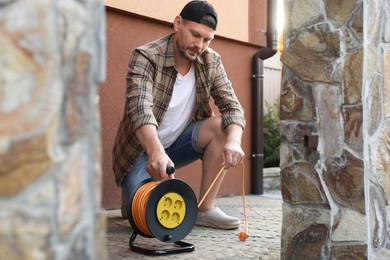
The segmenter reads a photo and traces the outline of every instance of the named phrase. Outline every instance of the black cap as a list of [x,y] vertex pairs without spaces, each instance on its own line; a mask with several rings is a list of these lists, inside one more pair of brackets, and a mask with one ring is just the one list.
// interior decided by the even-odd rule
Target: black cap
[[190,20],[197,23],[202,24],[216,30],[217,26],[217,14],[213,6],[205,1],[192,1],[188,3],[184,6],[184,7],[180,14],[180,15],[183,19]]

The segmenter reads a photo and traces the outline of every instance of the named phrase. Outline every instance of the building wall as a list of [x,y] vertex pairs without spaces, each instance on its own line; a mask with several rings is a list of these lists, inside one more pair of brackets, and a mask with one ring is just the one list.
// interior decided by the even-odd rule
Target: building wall
[[98,111],[98,84],[105,80],[105,59],[104,8],[100,0],[82,1],[29,0],[23,1],[12,1],[1,1],[0,8],[0,159],[0,259],[105,259],[105,215],[101,210],[101,162],[100,119]]
[[[107,82],[100,92],[101,104],[102,128],[103,156],[103,207],[110,208],[120,208],[120,189],[115,185],[112,169],[112,162],[111,152],[117,128],[123,113],[123,107],[125,100],[125,75],[132,50],[140,45],[172,32],[169,23],[143,17],[115,9],[108,8],[106,13],[107,23]],[[246,192],[250,192],[250,172],[251,130],[250,119],[252,115],[251,106],[252,55],[259,50],[257,46],[217,36],[212,42],[210,46],[221,54],[225,68],[239,98],[246,112],[245,116],[248,122],[248,126],[244,134],[242,142],[243,148],[246,155],[245,164]],[[229,172],[220,191],[219,195],[236,194],[241,194],[241,168],[237,167]],[[177,177],[189,183],[197,195],[200,184],[200,163],[198,162],[177,171]]]
[[366,208],[368,223],[368,232],[367,236],[368,250],[368,256],[372,259],[385,259],[390,258],[390,251],[389,247],[390,239],[389,235],[390,224],[388,220],[390,217],[390,144],[390,18],[390,2],[384,0],[368,1],[364,1],[364,26],[365,46],[363,56],[363,85],[362,92],[363,114],[363,130],[365,173]]
[[[226,0],[222,1],[218,0],[208,0],[214,6],[218,14],[218,21],[217,35],[228,38],[244,42],[249,42],[256,45],[265,46],[265,38],[267,22],[267,0]],[[158,5],[156,0],[145,0],[141,1],[133,0],[120,1],[116,0],[103,0],[106,6],[111,7],[131,13],[165,22],[172,23],[175,16],[179,14],[181,10],[189,0],[158,0]]]
[[390,257],[388,230],[389,195],[390,117],[390,76],[390,47],[389,28],[390,6],[389,1],[379,0],[372,1],[364,0],[342,1],[334,0],[322,1],[300,0],[287,0],[285,5],[288,19],[285,31],[285,45],[282,57],[283,68],[281,99],[282,140],[281,151],[281,173],[283,204],[282,250],[281,259],[386,259]]

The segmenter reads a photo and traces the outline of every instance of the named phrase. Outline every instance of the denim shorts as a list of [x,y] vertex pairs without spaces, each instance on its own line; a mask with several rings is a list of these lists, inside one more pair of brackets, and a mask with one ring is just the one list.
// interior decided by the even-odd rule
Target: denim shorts
[[[204,150],[199,147],[198,140],[198,135],[200,126],[203,121],[200,121],[190,124],[186,129],[170,147],[165,150],[167,154],[173,162],[176,169],[183,167],[199,159],[203,156]],[[128,172],[123,181],[121,186],[125,197],[128,201],[128,199],[135,188],[143,181],[151,177],[146,170],[148,160],[148,156],[145,152],[136,163],[132,169]]]

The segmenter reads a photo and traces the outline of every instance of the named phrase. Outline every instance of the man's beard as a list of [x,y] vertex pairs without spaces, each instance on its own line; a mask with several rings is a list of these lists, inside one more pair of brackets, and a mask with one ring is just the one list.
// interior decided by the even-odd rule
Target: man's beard
[[[187,48],[183,48],[185,47],[181,48],[179,46],[179,52],[182,57],[188,61],[195,61],[198,55],[200,54],[199,51],[193,50],[195,49]],[[186,50],[188,49],[192,52],[196,54],[196,56],[190,56],[186,54]]]

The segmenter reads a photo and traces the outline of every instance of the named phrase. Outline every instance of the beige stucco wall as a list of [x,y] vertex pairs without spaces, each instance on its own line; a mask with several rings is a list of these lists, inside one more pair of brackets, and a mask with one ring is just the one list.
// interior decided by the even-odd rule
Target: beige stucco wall
[[[218,16],[219,22],[217,30],[217,35],[245,42],[249,41],[249,1],[225,0],[209,0],[208,2],[212,4],[218,12]],[[188,0],[141,0],[143,1],[135,0],[104,0],[105,5],[127,11],[133,13],[152,18],[168,22],[172,22],[175,16],[180,13],[181,10]]]

